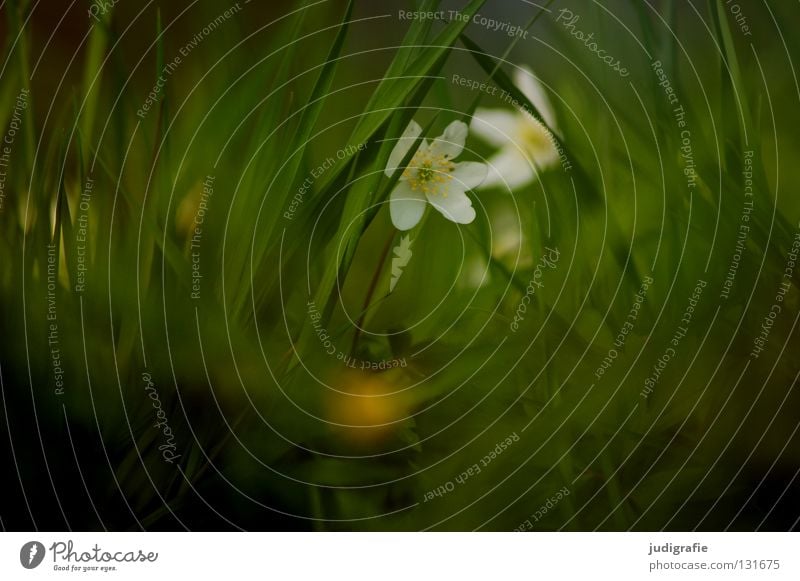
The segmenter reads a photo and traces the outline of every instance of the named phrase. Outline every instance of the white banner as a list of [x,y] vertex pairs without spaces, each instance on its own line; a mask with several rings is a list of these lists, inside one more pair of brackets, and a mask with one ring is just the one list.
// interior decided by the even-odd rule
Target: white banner
[[580,579],[640,580],[645,579],[747,579],[800,580],[798,565],[799,536],[789,533],[367,533],[5,533],[0,536],[0,579],[13,580],[58,578],[132,580],[178,579],[190,574],[203,578],[221,577],[229,580],[272,579],[371,581],[447,579],[461,580]]

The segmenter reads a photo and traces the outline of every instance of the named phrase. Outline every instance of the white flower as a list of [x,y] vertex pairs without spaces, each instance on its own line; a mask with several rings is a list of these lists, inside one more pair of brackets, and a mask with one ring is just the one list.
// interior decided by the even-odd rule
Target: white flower
[[[560,157],[550,131],[532,116],[520,110],[512,112],[505,109],[488,109],[478,108],[473,118],[471,129],[488,143],[501,149],[489,161],[489,175],[482,185],[483,188],[498,186],[513,189],[526,185],[537,178],[536,170],[546,168],[555,164]],[[556,131],[554,114],[546,93],[529,69],[515,69],[514,78],[515,84],[537,109],[549,127]]]
[[[473,221],[476,215],[471,202],[465,192],[478,187],[487,176],[488,169],[486,164],[475,162],[454,163],[453,159],[462,153],[469,127],[463,122],[455,120],[445,129],[444,133],[430,144],[424,139],[409,164],[402,174],[390,197],[390,212],[393,224],[400,230],[409,230],[419,223],[428,202],[445,217],[456,223],[467,224]],[[390,154],[385,173],[388,178],[392,176],[422,131],[421,127],[412,120]]]

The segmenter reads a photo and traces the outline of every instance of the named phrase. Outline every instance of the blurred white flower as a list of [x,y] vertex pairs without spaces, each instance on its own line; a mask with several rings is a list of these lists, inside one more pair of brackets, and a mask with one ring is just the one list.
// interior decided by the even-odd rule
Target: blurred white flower
[[[401,231],[413,228],[422,217],[428,202],[446,218],[456,223],[467,224],[473,221],[476,215],[471,202],[465,192],[478,187],[486,178],[488,169],[486,164],[475,162],[454,163],[452,160],[462,153],[469,127],[461,121],[454,121],[445,129],[444,133],[430,144],[424,139],[390,196],[390,212],[393,224]],[[411,122],[391,152],[385,172],[390,178],[423,130],[415,121]]]
[[[525,185],[537,179],[537,169],[543,169],[553,165],[560,160],[559,154],[549,130],[532,116],[522,110],[490,109],[480,108],[476,110],[470,129],[488,143],[501,149],[489,160],[489,171],[487,179],[481,184],[483,188],[499,186],[514,189]],[[549,127],[557,131],[554,114],[548,98],[543,88],[527,68],[516,68],[514,75],[515,84],[537,109]]]

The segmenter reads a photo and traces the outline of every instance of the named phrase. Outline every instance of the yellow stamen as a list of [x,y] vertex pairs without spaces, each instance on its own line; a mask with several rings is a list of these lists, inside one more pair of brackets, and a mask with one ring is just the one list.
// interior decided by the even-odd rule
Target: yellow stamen
[[427,195],[440,195],[447,196],[446,187],[441,186],[454,178],[451,173],[454,169],[455,165],[447,155],[431,155],[429,151],[418,151],[413,158],[408,168],[404,171],[403,176],[409,183],[413,191],[421,190]]

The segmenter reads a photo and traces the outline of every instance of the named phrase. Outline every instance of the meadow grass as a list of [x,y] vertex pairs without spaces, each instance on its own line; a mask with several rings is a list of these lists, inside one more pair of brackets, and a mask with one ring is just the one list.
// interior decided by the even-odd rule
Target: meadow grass
[[[67,65],[46,52],[35,73],[32,67],[44,49],[26,21],[34,7],[26,1],[6,1],[0,120],[6,128],[21,88],[33,93],[14,147],[0,222],[0,268],[6,408],[35,406],[46,430],[39,454],[67,475],[74,459],[58,453],[66,417],[85,462],[97,462],[85,484],[108,510],[105,525],[126,528],[515,529],[564,486],[570,491],[534,528],[594,529],[750,527],[757,514],[734,515],[751,482],[735,471],[743,454],[756,466],[797,461],[740,427],[746,422],[785,436],[792,419],[769,411],[789,398],[795,364],[777,348],[794,349],[795,281],[772,337],[772,359],[747,360],[754,336],[774,298],[796,230],[797,200],[778,195],[778,183],[795,183],[797,168],[776,168],[779,153],[797,154],[774,123],[792,98],[767,92],[776,71],[732,31],[724,2],[693,3],[690,15],[675,3],[620,2],[583,11],[582,27],[599,30],[622,18],[631,32],[600,35],[610,52],[626,55],[632,78],[621,82],[553,20],[558,4],[525,9],[522,25],[533,40],[508,39],[500,51],[482,46],[497,40],[468,22],[493,3],[473,0],[459,9],[466,19],[443,24],[423,19],[386,27],[367,4],[351,0],[306,8],[290,2],[268,17],[228,21],[181,63],[147,116],[136,112],[181,45],[221,11],[209,6],[182,19],[178,9],[113,10],[97,21]],[[541,113],[512,80],[517,63],[529,65],[550,83],[560,128],[550,130],[572,164],[572,172],[550,169],[519,192],[479,192],[477,222],[459,229],[432,211],[413,232],[413,256],[394,292],[387,292],[392,247],[399,242],[385,204],[418,147],[452,121],[498,103],[453,89],[447,75],[462,70],[504,90],[544,123]],[[676,363],[646,399],[639,392],[671,338],[699,278],[708,284]],[[742,220],[743,166],[751,150],[756,201],[732,296],[718,299]],[[675,115],[650,65],[660,59],[691,128],[697,185],[688,189]],[[142,390],[142,373],[153,376],[181,456],[180,470],[162,460],[163,432],[151,429],[154,409]],[[561,253],[517,332],[507,330],[546,247]],[[655,281],[615,364],[601,379],[595,376],[647,278]],[[406,360],[408,366],[374,374],[347,369],[320,344],[320,327],[334,337],[338,351],[359,361]],[[476,464],[513,432],[521,438],[441,500],[427,502],[424,497]],[[316,178],[290,220],[284,214],[313,169],[345,145],[365,146]],[[393,176],[383,174],[395,142],[413,118],[425,128]],[[522,232],[513,253],[497,252],[497,218],[512,213]],[[53,395],[51,324],[56,324],[66,388]],[[366,37],[384,28],[400,36],[399,46],[368,52]],[[57,319],[48,318],[48,245],[54,246]],[[469,137],[467,157],[489,156],[492,149]],[[99,524],[69,505],[63,511],[89,529]],[[201,201],[209,207],[199,240],[192,238]],[[76,291],[79,263],[88,265],[86,289]],[[125,53],[133,34],[142,39],[137,52]],[[765,54],[780,59],[780,45],[765,44]],[[422,0],[416,9],[437,10],[439,1]],[[469,264],[478,264],[482,283],[469,276]],[[310,303],[320,315],[317,327],[309,323]],[[192,273],[203,271],[195,299]],[[91,179],[90,203],[81,204]]]

